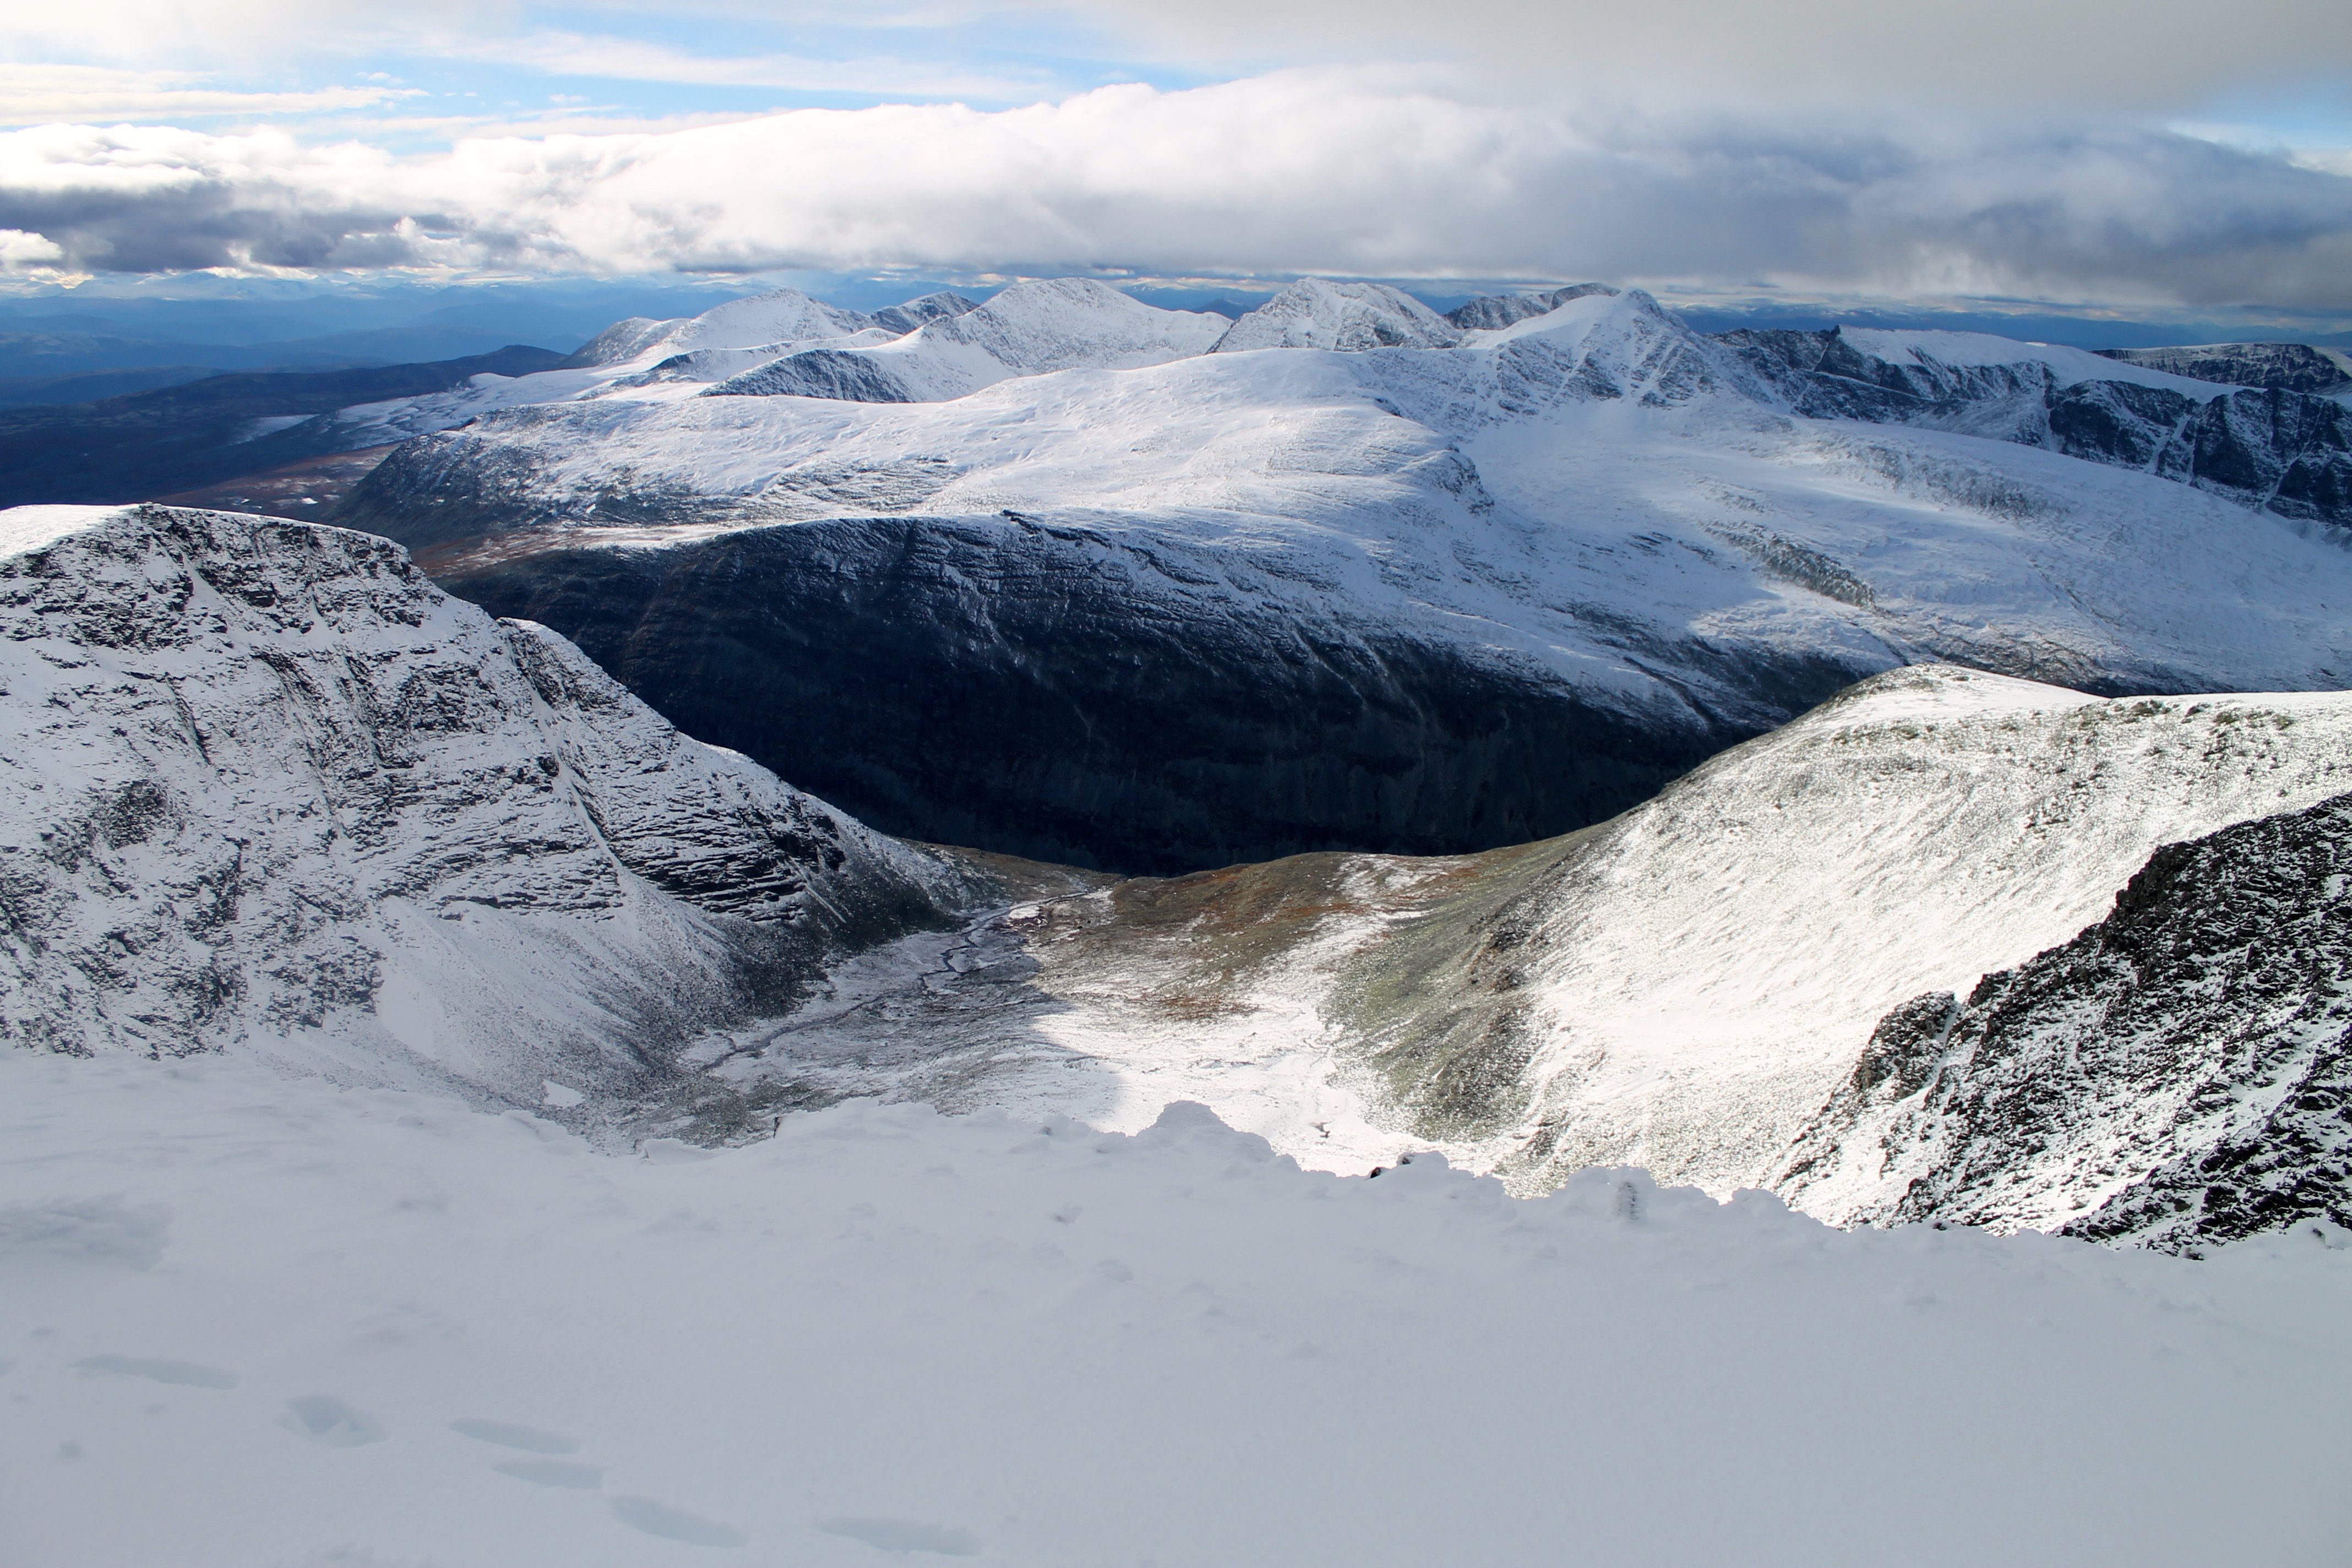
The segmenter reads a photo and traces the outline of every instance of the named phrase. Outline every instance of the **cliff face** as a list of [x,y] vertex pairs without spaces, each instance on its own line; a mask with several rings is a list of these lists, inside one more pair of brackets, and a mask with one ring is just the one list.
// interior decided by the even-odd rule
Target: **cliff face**
[[78,1054],[121,1047],[167,1057],[237,1045],[358,1078],[451,1081],[499,1098],[537,1103],[546,1075],[633,1093],[661,1083],[676,1049],[703,1027],[788,1006],[841,953],[945,918],[954,877],[735,756],[688,740],[543,626],[496,620],[436,589],[396,546],[368,535],[246,516],[144,507],[18,509],[0,524],[0,1039]]
[[2186,1251],[2315,1218],[2352,1226],[2352,795],[2160,847],[2118,894],[2106,918],[2021,966],[1985,975],[1962,1003],[1950,993],[1924,994],[1882,1020],[1853,1076],[1799,1141],[1782,1190],[1828,1218],[1884,1222],[1937,1220],[2049,1230]]
[[[1428,854],[1536,839],[1611,816],[1762,722],[1646,720],[1404,626],[1370,625],[1271,574],[1173,545],[1013,521],[896,519],[741,531],[660,550],[557,552],[466,567],[450,584],[493,612],[563,625],[583,649],[684,728],[744,752],[896,833],[1077,865],[1159,873],[1339,847]],[[1754,697],[1799,709],[1853,673],[1825,659],[1747,671]]]

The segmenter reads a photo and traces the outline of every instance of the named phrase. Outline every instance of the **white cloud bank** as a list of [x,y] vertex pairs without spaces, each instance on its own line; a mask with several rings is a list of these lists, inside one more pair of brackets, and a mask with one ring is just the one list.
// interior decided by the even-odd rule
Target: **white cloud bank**
[[46,237],[78,268],[145,270],[212,266],[520,265],[592,270],[899,267],[1010,271],[1114,266],[1167,273],[1314,271],[1380,276],[1588,277],[1833,288],[1884,293],[2021,293],[2135,301],[2352,309],[2352,178],[2268,155],[2108,120],[1680,113],[1650,117],[1468,93],[1442,77],[1369,68],[1287,71],[1177,93],[1129,85],[997,113],[946,105],[808,111],[669,132],[476,140],[415,161],[354,142],[318,148],[268,129],[217,135],[172,129],[45,127],[0,135],[0,226]]

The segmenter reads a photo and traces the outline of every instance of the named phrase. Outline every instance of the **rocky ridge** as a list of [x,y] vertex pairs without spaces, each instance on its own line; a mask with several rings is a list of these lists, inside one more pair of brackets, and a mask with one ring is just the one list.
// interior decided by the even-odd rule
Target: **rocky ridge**
[[673,1058],[700,1030],[786,1010],[843,954],[947,919],[966,884],[945,864],[887,840],[737,756],[688,741],[545,627],[495,620],[437,590],[387,541],[312,525],[151,506],[124,510],[29,507],[0,515],[0,1039],[57,1051],[181,1055],[231,1045],[358,1081],[442,1082],[510,1103],[538,1105],[551,1079],[578,1100],[703,1092]]

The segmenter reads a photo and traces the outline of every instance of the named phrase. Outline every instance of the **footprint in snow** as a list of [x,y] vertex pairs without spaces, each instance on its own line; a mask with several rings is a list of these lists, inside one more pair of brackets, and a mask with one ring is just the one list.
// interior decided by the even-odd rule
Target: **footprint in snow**
[[650,1499],[636,1497],[613,1498],[612,1510],[625,1522],[644,1533],[688,1544],[713,1547],[739,1547],[747,1543],[748,1534],[735,1527],[693,1515]]
[[332,1447],[357,1447],[382,1441],[385,1433],[378,1423],[337,1396],[316,1394],[289,1399],[279,1424],[320,1444]]
[[602,1486],[603,1467],[562,1459],[537,1458],[526,1458],[499,1461],[490,1467],[498,1472],[542,1486],[577,1489],[594,1490]]
[[980,1553],[982,1542],[971,1530],[887,1518],[839,1518],[818,1521],[817,1528],[824,1532],[861,1542],[882,1550],[896,1552],[920,1552],[949,1556],[971,1556]]
[[567,1436],[522,1425],[477,1418],[464,1418],[450,1422],[450,1430],[478,1440],[535,1454],[570,1455],[579,1452],[580,1443]]
[[134,1376],[163,1384],[217,1389],[235,1388],[239,1381],[236,1373],[194,1363],[165,1359],[139,1358],[105,1354],[84,1358],[74,1363],[78,1369],[88,1373]]

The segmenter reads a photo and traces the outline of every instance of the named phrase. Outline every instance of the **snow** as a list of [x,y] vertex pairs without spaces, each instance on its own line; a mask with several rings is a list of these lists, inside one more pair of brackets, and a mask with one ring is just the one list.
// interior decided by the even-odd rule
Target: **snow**
[[0,1554],[22,1568],[167,1563],[184,1568],[719,1563],[1307,1565],[1539,1562],[1864,1565],[2336,1563],[2352,1549],[2339,1416],[2352,1391],[2347,1253],[2305,1235],[2230,1250],[2210,1264],[1958,1230],[1836,1233],[1751,1194],[1728,1205],[1604,1170],[1533,1203],[1424,1158],[1370,1180],[1306,1173],[1182,1106],[1132,1139],[1055,1124],[860,1104],[790,1119],[773,1140],[696,1159],[613,1158],[526,1114],[488,1115],[424,1094],[288,1082],[248,1064],[0,1056]]
[[1843,328],[1840,334],[1848,345],[1863,354],[1897,364],[1908,363],[1959,368],[2020,364],[2046,365],[2060,387],[2093,381],[2116,381],[2174,390],[2203,401],[2214,395],[2213,384],[2172,374],[2068,347],[2018,341],[1991,334],[1954,331]]
[[[1849,1072],[1882,1015],[1925,991],[1969,992],[1978,978],[2065,941],[2106,913],[2117,890],[2158,846],[2352,791],[2352,693],[2106,700],[1948,667],[1900,671],[1723,756],[1590,836],[1531,894],[1521,918],[1534,927],[1520,995],[1536,1008],[1526,1110],[1514,1127],[1469,1152],[1540,1185],[1587,1163],[1631,1163],[1720,1192],[1772,1180],[1790,1141]],[[1841,1217],[1856,1199],[1822,1184],[1806,1193],[1809,1209]],[[1555,1148],[1530,1166],[1513,1152],[1546,1125]]]
[[1234,321],[1213,347],[1220,354],[1259,350],[1307,348],[1343,351],[1399,346],[1446,349],[1462,340],[1460,331],[1420,301],[1392,287],[1380,284],[1304,279],[1288,285],[1260,306]]

